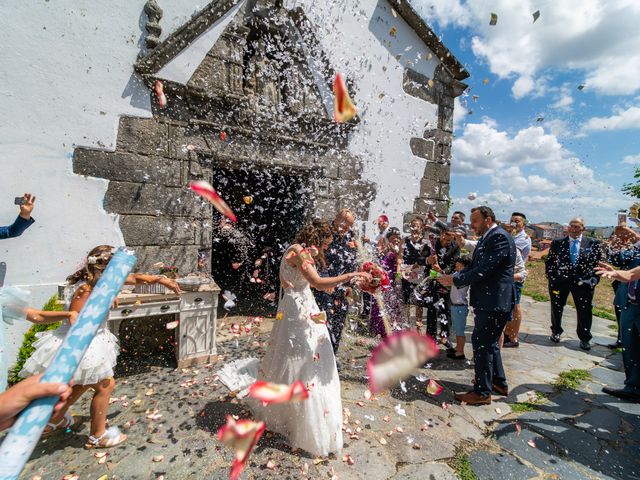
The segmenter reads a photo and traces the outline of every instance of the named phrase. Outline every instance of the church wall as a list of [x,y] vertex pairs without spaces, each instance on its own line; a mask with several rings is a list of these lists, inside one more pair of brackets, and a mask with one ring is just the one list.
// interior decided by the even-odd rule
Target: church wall
[[[7,284],[30,286],[35,307],[42,304],[83,260],[86,250],[103,243],[117,245],[137,243],[140,238],[124,238],[118,216],[111,213],[105,196],[110,183],[93,176],[87,163],[86,177],[72,173],[73,147],[114,151],[120,116],[151,117],[151,104],[148,90],[133,73],[133,66],[144,43],[144,0],[113,2],[92,2],[85,0],[59,0],[53,3],[30,0],[5,6],[0,21],[1,52],[0,93],[4,112],[0,120],[0,163],[3,167],[0,221],[8,224],[17,214],[12,198],[28,190],[37,195],[36,224],[18,239],[2,241],[1,258],[8,263]],[[288,3],[303,7],[317,30],[317,38],[334,68],[344,74],[355,87],[352,95],[362,118],[351,137],[349,150],[364,161],[364,178],[377,184],[377,196],[370,209],[371,218],[385,211],[394,225],[401,226],[404,212],[427,208],[415,198],[430,189],[447,192],[448,170],[437,167],[439,181],[430,184],[422,178],[429,161],[437,160],[428,132],[443,126],[436,103],[440,97],[423,98],[424,85],[414,79],[434,78],[438,62],[399,16],[394,16],[385,0],[362,0],[358,2],[319,2],[300,0]],[[180,187],[175,183],[183,174],[181,165],[163,162],[160,169],[152,154],[142,158],[125,152],[111,159],[112,189],[127,188],[117,177],[122,173],[122,180],[144,183],[150,179],[168,189]],[[159,1],[164,13],[162,20],[163,38],[188,20],[196,7],[191,0]],[[132,217],[122,230],[141,233],[169,227],[159,217],[154,224],[135,225]],[[10,355],[16,351],[27,322],[10,330]],[[185,228],[175,230],[184,236],[168,239],[183,244],[200,235]],[[335,175],[348,177],[349,165],[336,169]],[[332,109],[329,88],[324,89],[324,102]],[[407,67],[417,72],[407,84]],[[149,162],[132,169],[132,162]]]

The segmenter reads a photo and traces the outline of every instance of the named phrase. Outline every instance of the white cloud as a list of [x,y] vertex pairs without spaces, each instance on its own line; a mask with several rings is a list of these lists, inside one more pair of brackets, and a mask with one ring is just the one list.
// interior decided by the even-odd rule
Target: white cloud
[[586,215],[589,223],[610,223],[615,220],[608,219],[620,208],[624,208],[629,200],[608,183],[596,178],[595,172],[578,159],[558,141],[557,137],[538,126],[525,128],[512,135],[498,129],[494,122],[467,124],[460,136],[453,141],[452,175],[468,177],[452,181],[468,183],[470,176],[477,182],[470,188],[482,192],[473,203],[466,198],[454,198],[456,208],[467,208],[486,202],[504,215],[515,209],[522,210],[537,221],[548,220],[566,221],[572,216],[579,214]]
[[594,117],[590,119],[583,125],[582,130],[586,131],[614,130],[633,129],[640,128],[640,107],[630,107],[625,110],[619,109],[616,114],[609,117]]
[[640,165],[640,154],[636,155],[628,155],[624,157],[621,163],[625,164],[636,165]]
[[[512,0],[432,0],[428,2],[412,0],[412,3],[429,22],[435,22],[444,27],[450,25],[470,28],[474,35],[471,43],[473,51],[476,55],[485,59],[491,71],[501,78],[511,78],[515,80],[512,94],[517,98],[531,93],[537,94],[533,86],[540,74],[549,68],[572,69],[584,72],[586,88],[606,95],[615,94],[632,94],[640,90],[640,48],[640,28],[640,2],[635,0],[570,0],[541,4],[533,0],[523,0],[516,2]],[[496,26],[489,26],[490,12],[498,13],[498,22]],[[533,23],[532,13],[540,9],[541,15],[537,22]]]

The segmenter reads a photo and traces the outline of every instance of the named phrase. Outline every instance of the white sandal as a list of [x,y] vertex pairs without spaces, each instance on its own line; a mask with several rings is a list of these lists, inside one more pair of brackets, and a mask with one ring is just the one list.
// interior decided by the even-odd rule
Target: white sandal
[[[68,412],[66,412],[63,417],[64,418],[57,423],[48,422],[42,435],[42,437],[48,436],[60,430],[65,430],[71,428],[75,425],[75,418]],[[48,428],[50,430],[45,430]]]
[[85,445],[85,449],[102,448],[107,448],[114,447],[126,441],[127,436],[121,433],[117,427],[110,427],[101,435],[97,437],[90,435],[86,444]]

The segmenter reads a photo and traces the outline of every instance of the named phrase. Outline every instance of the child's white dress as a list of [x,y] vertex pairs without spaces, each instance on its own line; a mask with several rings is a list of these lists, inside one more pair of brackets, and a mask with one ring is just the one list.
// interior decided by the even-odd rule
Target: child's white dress
[[[103,380],[114,376],[113,369],[116,365],[119,352],[118,340],[106,327],[106,318],[93,339],[74,374],[73,379],[76,385],[91,385]],[[49,366],[62,342],[70,328],[69,320],[64,320],[59,328],[36,334],[37,340],[33,345],[36,349],[25,363],[20,373],[22,378],[43,372]],[[78,282],[74,287],[73,294],[86,282]],[[69,309],[70,301],[68,301],[65,310]]]

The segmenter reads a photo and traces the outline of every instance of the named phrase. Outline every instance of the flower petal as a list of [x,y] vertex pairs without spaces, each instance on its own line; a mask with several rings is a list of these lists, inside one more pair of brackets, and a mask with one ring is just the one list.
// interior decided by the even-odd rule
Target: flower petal
[[263,404],[276,404],[293,402],[306,400],[309,396],[307,389],[301,381],[297,381],[291,385],[284,385],[261,381],[253,383],[249,388],[249,395],[263,402]]
[[334,120],[337,122],[348,122],[357,114],[357,110],[350,98],[343,79],[339,72],[337,73],[333,83],[334,103]]
[[443,392],[444,388],[439,384],[432,379],[430,379],[427,386],[427,391],[430,395],[437,396],[441,394]]
[[200,181],[194,181],[190,183],[191,190],[205,198],[222,214],[234,222],[236,222],[237,218],[231,209],[212,186],[207,182],[202,180]]
[[386,337],[373,351],[367,363],[369,378],[369,390],[374,394],[398,384],[402,380],[409,376],[417,367],[421,366],[429,359],[434,357],[438,351],[435,341],[430,337],[414,331],[405,330]]

